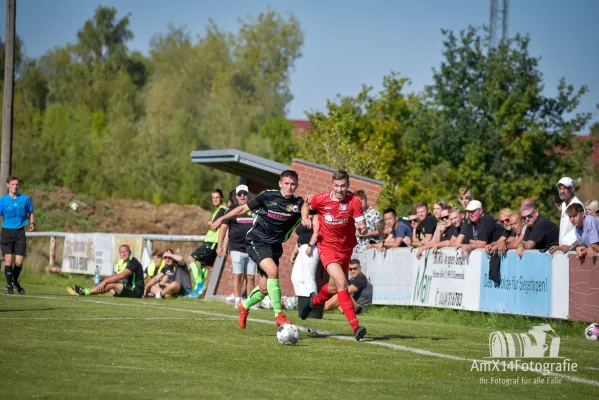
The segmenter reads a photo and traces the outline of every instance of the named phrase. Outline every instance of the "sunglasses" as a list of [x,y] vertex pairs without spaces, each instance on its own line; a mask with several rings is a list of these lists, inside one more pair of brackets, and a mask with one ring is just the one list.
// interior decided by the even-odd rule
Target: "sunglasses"
[[528,220],[526,219],[531,219],[535,216],[533,214],[535,213],[532,213],[526,216],[521,216],[521,220],[524,221]]
[[501,223],[504,224],[508,224],[509,222],[509,218],[507,219],[500,220]]
[[417,217],[416,219],[409,219],[410,224],[411,223],[415,223],[419,221],[418,220]]
[[360,268],[349,268],[349,271],[355,271],[359,269]]
[[241,191],[237,193],[237,196],[248,196],[248,192],[242,191]]
[[444,221],[449,219],[449,216],[442,216],[441,215],[440,220]]

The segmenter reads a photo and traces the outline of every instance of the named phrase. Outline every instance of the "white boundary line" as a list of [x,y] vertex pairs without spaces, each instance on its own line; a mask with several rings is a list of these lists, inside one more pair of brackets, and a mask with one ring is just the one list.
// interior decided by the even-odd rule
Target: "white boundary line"
[[[360,343],[380,346],[427,356],[460,361],[476,362],[482,364],[489,364],[493,362],[487,360],[479,360],[444,354],[412,347],[375,341],[361,341]],[[90,303],[114,306],[136,307],[160,309],[173,311],[193,313],[234,320],[239,317],[230,315],[197,310],[136,303],[134,304],[117,303],[97,300],[84,299],[85,302]],[[563,379],[572,382],[585,384],[599,387],[599,382],[597,381],[554,372],[545,370],[540,371],[536,370],[532,371],[528,370],[522,372],[530,372],[545,376],[549,376]],[[354,337],[334,335],[323,331],[313,331],[301,326],[296,326],[302,331],[311,334],[315,333],[342,340],[355,341]],[[35,298],[55,300],[64,300],[65,298],[58,297],[28,295],[26,296],[19,296],[16,298]],[[267,324],[274,325],[274,321],[256,319],[248,318],[248,321]],[[513,369],[518,370],[518,368]]]
[[193,319],[187,318],[158,317],[142,317],[138,318],[134,317],[121,317],[123,318],[115,317],[85,317],[81,318],[59,317],[13,317],[15,318],[7,317],[0,317],[0,320],[4,321],[19,320],[53,321],[93,321],[116,320],[120,321],[129,320],[176,320],[199,321],[228,321],[228,318],[197,318]]

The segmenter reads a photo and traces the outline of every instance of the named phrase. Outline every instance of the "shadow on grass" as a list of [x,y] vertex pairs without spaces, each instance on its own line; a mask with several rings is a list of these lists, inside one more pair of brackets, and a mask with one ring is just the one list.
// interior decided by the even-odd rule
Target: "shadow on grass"
[[49,311],[58,310],[55,308],[40,308],[38,309],[10,309],[6,310],[0,309],[0,313],[5,312],[20,312],[39,311]]

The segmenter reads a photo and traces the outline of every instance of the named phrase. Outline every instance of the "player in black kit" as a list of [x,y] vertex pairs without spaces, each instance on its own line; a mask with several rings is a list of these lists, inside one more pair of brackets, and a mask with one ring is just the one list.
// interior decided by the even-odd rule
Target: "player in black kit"
[[301,219],[301,208],[304,202],[303,198],[293,196],[298,186],[298,174],[292,170],[287,170],[280,173],[279,190],[266,190],[260,193],[257,197],[234,209],[213,223],[213,229],[217,228],[223,220],[232,218],[245,213],[249,210],[257,210],[254,225],[246,237],[246,244],[247,252],[252,260],[258,265],[258,271],[263,278],[245,301],[239,303],[240,316],[239,325],[243,330],[245,326],[250,307],[262,301],[267,294],[270,298],[276,318],[277,327],[291,322],[282,311],[281,304],[281,293],[279,285],[279,274],[278,270],[279,260],[283,253],[282,243],[287,240]]

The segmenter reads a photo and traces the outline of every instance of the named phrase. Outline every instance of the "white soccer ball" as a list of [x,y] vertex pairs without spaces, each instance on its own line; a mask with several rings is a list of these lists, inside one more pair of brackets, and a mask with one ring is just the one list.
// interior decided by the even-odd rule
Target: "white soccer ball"
[[595,323],[594,323],[590,325],[585,329],[585,338],[588,340],[593,341],[597,341],[599,338],[599,324]]
[[284,324],[277,329],[277,338],[280,344],[285,345],[296,345],[300,338],[300,331],[295,325],[291,324]]

